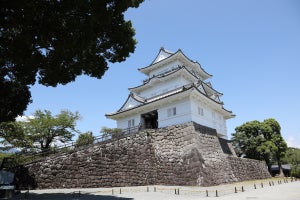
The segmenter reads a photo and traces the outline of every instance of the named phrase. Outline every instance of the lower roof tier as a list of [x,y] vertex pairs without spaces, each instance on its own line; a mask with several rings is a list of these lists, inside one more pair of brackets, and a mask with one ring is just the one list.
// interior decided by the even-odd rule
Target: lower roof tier
[[154,107],[158,108],[166,102],[175,101],[177,99],[181,99],[185,97],[194,97],[198,99],[211,107],[215,110],[222,114],[225,119],[236,117],[232,112],[225,109],[221,103],[214,100],[210,98],[205,94],[201,91],[198,88],[195,84],[189,84],[176,89],[157,96],[153,97],[149,99],[143,99],[132,93],[128,97],[126,101],[123,105],[117,112],[113,113],[109,113],[105,115],[108,118],[116,120],[123,118],[134,113],[142,113],[153,110]]

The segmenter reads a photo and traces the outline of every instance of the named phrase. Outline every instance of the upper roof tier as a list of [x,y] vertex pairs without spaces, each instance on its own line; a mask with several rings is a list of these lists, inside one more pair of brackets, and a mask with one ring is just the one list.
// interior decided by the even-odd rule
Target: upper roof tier
[[135,87],[129,88],[129,91],[135,93],[139,93],[148,88],[153,86],[155,83],[160,82],[181,76],[183,76],[190,80],[189,82],[192,83],[197,83],[203,87],[206,92],[208,96],[216,95],[218,96],[222,96],[223,94],[219,92],[212,88],[212,86],[210,82],[206,83],[200,80],[190,71],[184,66],[178,66],[178,67],[166,72],[165,73],[154,76],[148,79],[143,81],[143,84]]
[[188,67],[190,71],[197,74],[201,77],[202,81],[213,76],[209,74],[201,67],[201,66],[197,61],[193,61],[186,56],[180,49],[177,52],[173,53],[167,50],[166,50],[162,47],[153,62],[148,66],[141,68],[137,69],[146,75],[151,76],[151,73],[153,76],[153,72],[159,69],[169,63],[176,61],[180,61],[184,66]]

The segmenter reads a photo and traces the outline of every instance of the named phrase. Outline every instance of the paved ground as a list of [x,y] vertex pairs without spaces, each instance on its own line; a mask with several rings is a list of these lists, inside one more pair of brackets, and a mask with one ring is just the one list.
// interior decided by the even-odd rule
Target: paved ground
[[[44,199],[47,200],[66,200],[70,199],[75,200],[151,200],[155,199],[162,200],[189,200],[204,199],[211,200],[215,199],[222,200],[300,200],[300,181],[284,183],[285,182],[280,183],[276,180],[270,185],[270,180],[265,180],[264,182],[258,181],[246,182],[210,187],[197,187],[163,186],[157,186],[127,187],[121,188],[121,195],[120,192],[120,188],[104,188],[82,189],[62,189],[40,190],[33,190],[29,192],[29,199],[36,200]],[[18,195],[13,198],[14,200],[21,199],[26,199],[26,194],[22,190],[22,194]],[[244,192],[242,192],[242,187],[243,185]],[[216,198],[216,189],[218,194]],[[236,187],[237,193],[234,192]],[[206,198],[207,192],[209,197]],[[261,183],[263,183],[263,188],[261,184]],[[176,194],[174,193],[176,188]],[[178,188],[179,190],[179,196],[178,193]]]

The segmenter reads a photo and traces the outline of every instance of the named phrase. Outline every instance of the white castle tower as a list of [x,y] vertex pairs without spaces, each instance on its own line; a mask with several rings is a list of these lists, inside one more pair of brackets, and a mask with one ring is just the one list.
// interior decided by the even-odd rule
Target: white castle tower
[[149,66],[137,69],[149,77],[140,85],[135,87],[129,88],[130,94],[125,102],[118,111],[114,113],[106,114],[106,117],[117,121],[117,128],[123,129],[129,131],[134,131],[146,128],[155,129],[183,123],[192,122],[211,128],[215,129],[219,137],[227,138],[226,120],[234,117],[231,111],[226,110],[223,106],[223,102],[220,99],[221,93],[212,88],[212,83],[205,81],[212,76],[205,71],[198,62],[195,62],[186,57],[180,49],[174,53],[161,48],[158,54],[154,60]]

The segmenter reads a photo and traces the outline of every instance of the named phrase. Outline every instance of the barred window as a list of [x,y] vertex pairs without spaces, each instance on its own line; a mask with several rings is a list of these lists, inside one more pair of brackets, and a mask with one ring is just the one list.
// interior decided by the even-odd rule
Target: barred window
[[171,108],[167,109],[167,116],[169,117],[177,115],[176,114],[176,107]]
[[128,122],[128,127],[134,127],[135,126],[135,122],[134,119],[130,119]]
[[204,116],[204,112],[203,108],[199,107],[198,108],[198,114],[202,116]]

